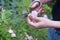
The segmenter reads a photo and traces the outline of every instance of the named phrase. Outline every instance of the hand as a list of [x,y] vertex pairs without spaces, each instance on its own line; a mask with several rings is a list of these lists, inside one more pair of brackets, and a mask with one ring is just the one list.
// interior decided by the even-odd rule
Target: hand
[[[32,18],[27,17],[28,23],[36,28],[44,28],[50,26],[51,22],[51,20],[41,17],[36,17],[34,18],[30,17]],[[32,20],[31,21],[31,19],[32,19]],[[33,20],[35,21],[32,21]],[[36,23],[36,21],[37,21],[37,22]]]
[[[38,3],[41,2],[39,0],[35,0],[35,1],[34,0],[30,6],[30,10],[33,11],[31,10],[36,10],[39,14],[44,13],[44,11],[42,7],[41,8],[42,5]],[[39,2],[35,2],[37,1],[39,1]]]
[[[30,10],[34,10],[40,6],[40,2],[38,0],[34,0],[31,4],[30,6]],[[37,3],[37,1],[38,1],[38,2]]]
[[30,4],[30,9],[33,10],[37,8],[39,4],[40,3],[37,2],[33,3],[31,6]]

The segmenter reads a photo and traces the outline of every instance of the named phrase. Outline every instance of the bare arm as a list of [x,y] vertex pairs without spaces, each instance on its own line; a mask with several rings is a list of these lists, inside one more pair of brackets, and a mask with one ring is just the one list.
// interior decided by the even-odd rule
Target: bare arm
[[47,3],[53,1],[51,0],[42,0],[44,1],[40,0],[43,2],[41,3]]
[[40,1],[42,3],[46,3],[51,1],[53,0],[33,0],[36,1]]
[[[36,17],[32,20],[37,20],[35,21],[31,21],[31,20],[28,16],[28,23],[34,27],[37,28],[60,28],[60,21],[54,21],[41,17]],[[36,22],[37,21],[39,22]]]
[[[32,9],[36,10],[39,10],[42,5],[42,4],[52,1],[50,0],[35,0],[31,3],[30,7],[31,11]],[[36,3],[36,1],[37,1],[37,2]],[[39,2],[40,2],[40,3],[39,4]]]
[[48,25],[51,27],[58,28],[60,28],[60,21],[50,21],[52,22]]

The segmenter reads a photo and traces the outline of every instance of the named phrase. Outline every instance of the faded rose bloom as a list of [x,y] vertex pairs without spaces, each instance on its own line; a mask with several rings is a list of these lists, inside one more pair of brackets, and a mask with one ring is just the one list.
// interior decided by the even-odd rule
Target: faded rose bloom
[[13,33],[12,32],[11,37],[16,37],[16,35],[17,34]]

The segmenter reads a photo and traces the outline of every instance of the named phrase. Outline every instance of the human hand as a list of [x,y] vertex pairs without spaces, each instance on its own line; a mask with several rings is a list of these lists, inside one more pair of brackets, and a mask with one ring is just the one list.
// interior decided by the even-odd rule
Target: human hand
[[39,0],[35,0],[35,2],[34,0],[30,6],[30,11],[36,10],[39,14],[44,13],[44,9],[42,7],[42,3],[41,5]]
[[30,7],[30,10],[36,10],[40,5],[40,1],[36,0],[34,0],[29,7]]
[[[27,18],[29,24],[35,27],[36,28],[45,28],[49,26],[50,26],[51,22],[51,20],[41,17],[38,17],[32,18],[32,16],[30,17],[29,15]],[[33,22],[33,20],[34,20],[34,21]]]

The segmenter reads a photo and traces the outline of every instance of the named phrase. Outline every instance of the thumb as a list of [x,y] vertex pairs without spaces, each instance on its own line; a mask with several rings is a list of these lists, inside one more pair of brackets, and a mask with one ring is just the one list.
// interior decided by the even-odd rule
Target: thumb
[[29,13],[28,18],[31,20],[40,20],[40,18],[38,17],[34,17],[30,14]]
[[36,26],[36,23],[32,22],[29,18],[28,16],[27,19],[27,20],[30,25],[35,26]]
[[34,17],[36,18],[32,18],[35,20],[40,21],[40,17]]

